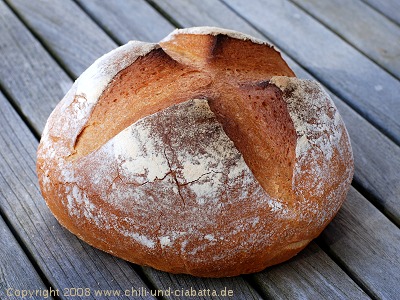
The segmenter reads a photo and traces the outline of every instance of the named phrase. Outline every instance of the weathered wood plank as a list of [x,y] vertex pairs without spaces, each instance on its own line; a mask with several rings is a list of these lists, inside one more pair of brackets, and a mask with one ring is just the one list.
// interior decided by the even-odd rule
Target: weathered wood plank
[[366,57],[292,3],[288,1],[269,1],[253,0],[251,5],[239,0],[233,0],[224,2],[247,20],[295,59],[321,82],[352,106],[367,119],[377,126],[400,145],[400,102],[398,98],[400,91],[400,82]]
[[273,267],[255,275],[250,275],[249,278],[263,290],[267,299],[366,299],[370,299],[359,287],[355,287],[354,284],[348,277],[313,241],[310,245],[296,256],[287,262]]
[[[0,265],[0,299],[13,299],[22,298],[20,296],[23,290],[28,290],[33,292],[37,291],[39,292],[48,290],[42,281],[42,280],[25,254],[2,218],[0,216],[0,258],[1,256]],[[0,193],[0,197],[4,197],[2,195],[3,192],[1,188]],[[2,183],[1,176],[0,178],[0,187]],[[4,98],[3,97],[0,93],[0,98]]]
[[72,1],[56,0],[52,1],[38,0],[34,1],[16,0],[10,0],[6,2],[17,11],[20,16],[40,37],[42,42],[58,60],[70,62],[63,66],[67,71],[75,77],[77,77],[99,57],[115,48],[117,46],[108,35],[103,31],[80,9],[76,3]]
[[[220,278],[200,278],[182,274],[178,275],[174,275],[158,271],[151,268],[142,268],[154,286],[157,286],[163,290],[178,291],[178,293],[173,293],[166,299],[180,299],[187,293],[192,293],[192,295],[197,296],[191,298],[211,299],[262,299],[262,297],[252,288],[249,285],[242,277]],[[190,297],[183,297],[186,298],[190,298]]]
[[369,4],[370,5],[378,11],[380,12],[399,25],[400,25],[400,2],[396,0],[360,0],[362,1]]
[[61,70],[47,52],[43,50],[41,45],[17,19],[3,1],[0,1],[0,30],[1,34],[0,43],[0,84],[2,88],[14,101],[34,129],[39,133],[42,131],[45,121],[55,106],[71,86],[72,82],[65,72]]
[[353,276],[375,297],[381,299],[397,299],[400,294],[400,230],[386,218],[358,193],[355,189],[351,189],[348,196],[347,200],[333,221],[328,226],[321,236],[321,238],[327,245],[336,258],[342,262]]
[[193,0],[177,0],[173,1],[153,0],[148,0],[148,2],[159,7],[175,20],[181,27],[204,26],[217,26],[240,31],[262,39],[263,35],[238,16],[232,11],[228,9],[218,1],[212,0],[197,1]]
[[399,203],[400,187],[399,183],[400,181],[400,148],[371,125],[353,111],[342,102],[336,101],[336,104],[347,126],[350,135],[355,161],[355,172],[354,181],[364,189],[366,193],[373,196],[372,202],[384,212],[384,213],[400,227],[400,207]]
[[290,0],[301,7],[318,20],[339,35],[356,48],[398,78],[400,78],[400,27],[389,20],[384,16],[363,2],[359,1],[333,0]]
[[156,43],[166,36],[170,32],[175,28],[165,19],[158,14],[148,3],[143,0],[130,1],[120,0],[111,1],[93,0],[77,0],[81,7],[99,24],[101,24],[102,28],[122,45],[130,40],[137,40]]
[[145,284],[129,264],[91,247],[61,227],[48,209],[38,189],[35,168],[37,141],[4,97],[0,97],[0,126],[1,130],[0,137],[0,168],[1,172],[0,183],[1,187],[0,206],[2,211],[19,235],[27,250],[35,260],[50,283],[54,288],[59,290],[61,298],[68,298],[61,295],[65,289],[74,288],[89,288],[92,294],[89,298],[93,299],[95,290],[124,290],[133,287],[146,287]]

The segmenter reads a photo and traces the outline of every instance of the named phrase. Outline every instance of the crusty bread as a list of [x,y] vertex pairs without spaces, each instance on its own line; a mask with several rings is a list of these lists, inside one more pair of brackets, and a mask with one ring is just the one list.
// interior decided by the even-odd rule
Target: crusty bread
[[50,209],[63,226],[93,246],[132,262],[170,272],[212,277],[231,276],[258,271],[286,260],[295,255],[320,233],[336,214],[345,198],[353,175],[353,158],[348,135],[341,117],[329,96],[317,82],[297,79],[275,48],[257,39],[237,32],[217,28],[201,27],[177,30],[158,44],[131,42],[103,56],[84,72],[49,117],[38,150],[37,169],[41,190]]

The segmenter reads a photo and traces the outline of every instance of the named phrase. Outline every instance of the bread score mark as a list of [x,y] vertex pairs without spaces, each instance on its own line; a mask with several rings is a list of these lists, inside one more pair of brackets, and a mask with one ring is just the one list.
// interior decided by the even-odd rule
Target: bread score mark
[[[222,33],[211,28],[199,35],[186,30],[173,33],[158,44],[126,44],[125,49],[115,50],[113,55],[106,55],[86,71],[76,83],[77,88],[76,95],[70,106],[77,116],[77,122],[81,125],[71,124],[77,129],[69,131],[78,133],[74,139],[74,145],[70,145],[67,160],[73,160],[85,156],[104,145],[108,140],[139,120],[173,105],[198,97],[208,99],[210,107],[226,133],[243,156],[245,161],[266,192],[274,198],[283,199],[294,199],[297,192],[293,187],[297,179],[293,172],[302,171],[295,161],[310,145],[309,135],[304,133],[304,124],[318,116],[309,116],[300,125],[298,118],[299,112],[297,108],[291,110],[292,105],[287,96],[283,97],[284,86],[290,82],[293,88],[304,86],[304,82],[295,78],[293,73],[274,48],[258,40],[229,31]],[[311,99],[318,88],[310,88],[306,92],[303,88],[299,99]],[[326,143],[328,131],[320,144],[330,148],[330,140]],[[318,98],[313,108],[307,107],[309,111],[318,111]],[[80,86],[86,86],[90,92],[86,92]],[[314,182],[319,181],[322,175],[315,177]],[[100,82],[101,86],[92,87],[96,82]],[[111,61],[118,61],[116,68]],[[334,129],[341,131],[337,123]],[[287,75],[282,78],[273,75]],[[316,161],[319,155],[313,154]],[[319,168],[321,174],[326,174]]]
[[[98,96],[93,110],[87,113],[87,121],[81,129],[75,140],[76,157],[82,156],[98,148],[113,136],[139,119],[177,103],[202,96],[212,98],[216,94],[224,94],[224,87],[229,84],[233,86],[243,83],[269,80],[273,75],[295,76],[276,50],[266,44],[254,43],[246,35],[239,39],[237,33],[231,33],[234,38],[220,34],[216,35],[205,34],[201,35],[174,35],[162,41],[159,46],[152,46],[148,53],[137,56],[131,64],[122,69],[116,74],[110,74],[109,83]],[[84,76],[83,80],[78,79],[77,86],[87,86],[87,82],[91,80],[91,76]],[[97,64],[95,68],[102,69],[102,64]],[[122,59],[116,55],[114,61]],[[89,74],[97,71],[93,69]]]
[[[111,138],[138,120],[178,103],[199,97],[209,99],[209,105],[226,132],[243,156],[252,171],[257,170],[255,175],[260,181],[265,190],[275,197],[282,196],[283,191],[289,191],[292,177],[292,168],[286,166],[293,165],[295,160],[295,131],[282,100],[275,97],[275,101],[281,101],[280,106],[273,103],[264,103],[265,114],[261,113],[259,107],[249,103],[269,102],[271,85],[252,99],[246,99],[251,97],[251,91],[245,94],[243,86],[259,88],[256,84],[277,73],[292,76],[292,72],[275,49],[260,42],[255,44],[249,38],[239,39],[237,35],[200,35],[178,35],[182,38],[178,41],[170,37],[161,42],[161,48],[154,47],[146,54],[136,58],[133,63],[116,74],[105,89],[88,115],[86,123],[81,127],[72,150],[67,159],[72,160],[82,157],[99,148]],[[279,135],[271,136],[279,120],[288,121],[286,127],[281,125]],[[279,140],[279,136],[283,137],[283,150],[273,145],[274,141]],[[243,47],[245,54],[241,56],[237,50],[231,51]],[[273,117],[268,110],[279,108]],[[190,43],[192,52],[186,50]],[[268,143],[263,142],[268,138]]]
[[[343,201],[352,177],[352,153],[345,127],[332,101],[319,85],[309,81],[297,79],[275,49],[238,33],[210,28],[177,31],[158,44],[131,42],[102,57],[81,76],[51,115],[43,133],[38,152],[38,172],[41,188],[52,211],[64,226],[92,245],[131,261],[154,266],[173,272],[195,273],[202,266],[202,276],[224,276],[223,270],[232,260],[241,273],[252,272],[291,257],[318,235],[335,214]],[[140,250],[138,256],[132,259],[132,244]],[[213,264],[204,269],[204,264],[211,256]],[[112,236],[117,248],[111,246],[107,236]],[[326,178],[333,178],[332,182],[326,182]],[[232,276],[232,269],[225,274]]]

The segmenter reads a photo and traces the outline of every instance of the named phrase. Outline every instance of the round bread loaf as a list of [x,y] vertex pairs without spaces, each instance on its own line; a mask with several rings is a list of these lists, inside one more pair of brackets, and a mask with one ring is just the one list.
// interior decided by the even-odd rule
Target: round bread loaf
[[317,237],[336,214],[345,198],[353,176],[353,157],[348,135],[341,117],[327,93],[314,81],[297,79],[274,46],[235,31],[207,27],[176,30],[158,44],[133,41],[101,57],[81,75],[48,119],[38,150],[37,169],[41,191],[50,209],[61,224],[80,238],[95,247],[134,263],[174,273],[186,273],[198,276],[219,277],[255,272],[291,258]]

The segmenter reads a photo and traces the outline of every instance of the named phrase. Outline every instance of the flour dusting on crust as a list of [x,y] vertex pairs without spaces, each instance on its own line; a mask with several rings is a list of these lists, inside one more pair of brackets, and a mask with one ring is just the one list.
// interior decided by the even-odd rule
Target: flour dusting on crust
[[[351,160],[346,165],[342,180],[345,184],[335,190],[340,192],[346,190],[345,186],[350,184],[353,174],[352,153],[346,129],[338,111],[330,97],[316,81],[287,77],[276,76],[269,81],[283,91],[283,98],[287,104],[288,110],[297,134],[296,161],[292,181],[292,186],[300,195],[303,199],[303,203],[309,208],[313,208],[315,214],[321,216],[317,219],[321,224],[331,217],[325,210],[310,203],[307,199],[314,196],[325,197],[327,202],[333,203],[338,194],[333,192],[326,194],[327,186],[326,179],[338,176],[337,162],[342,160],[344,165],[350,156]],[[335,155],[335,159],[331,159]],[[332,162],[336,161],[336,165]]]
[[[285,205],[267,195],[255,178],[239,152],[223,130],[205,99],[194,99],[168,108],[139,120],[114,137],[99,149],[72,163],[63,164],[59,180],[63,182],[71,182],[72,186],[63,190],[66,201],[65,205],[71,217],[83,217],[104,233],[111,232],[129,239],[132,243],[153,251],[160,249],[167,255],[183,255],[192,262],[205,260],[215,247],[223,247],[227,252],[218,251],[214,259],[223,260],[228,259],[232,254],[229,246],[234,245],[238,250],[243,251],[255,243],[266,246],[271,244],[283,223],[279,220],[295,217]],[[275,224],[276,229],[266,234],[263,229],[266,222]],[[157,226],[148,226],[149,219],[155,220]],[[255,231],[249,234],[246,229],[250,225]],[[96,195],[102,201],[89,201]],[[180,253],[186,248],[186,254]],[[180,134],[184,129],[185,135]]]
[[328,95],[318,83],[314,81],[288,77],[277,77],[273,77],[270,81],[281,89],[284,94],[283,98],[287,103],[288,110],[295,127],[298,138],[296,149],[296,157],[300,158],[306,154],[310,147],[317,147],[321,149],[327,160],[330,160],[335,147],[337,148],[342,134],[343,127],[343,123],[337,110],[333,102]]
[[[192,253],[194,254],[209,247],[208,242],[215,239],[208,232],[223,219],[224,210],[234,205],[240,207],[242,202],[247,201],[252,215],[269,207],[270,213],[275,213],[278,218],[281,205],[267,195],[258,183],[231,140],[227,136],[211,111],[206,99],[194,99],[168,108],[140,120],[133,124],[109,141],[113,152],[111,159],[117,161],[118,177],[110,187],[107,199],[113,206],[122,209],[127,209],[141,219],[149,219],[154,212],[154,207],[158,207],[159,214],[163,216],[159,221],[160,225],[157,236],[151,239],[164,249],[176,243],[188,246],[203,240],[202,246]],[[229,222],[237,222],[241,227],[250,222],[246,217],[234,214],[229,217]],[[220,240],[229,241],[229,236],[236,231],[221,232],[217,231],[213,234]],[[150,240],[153,233],[149,231],[147,238]],[[239,247],[246,247],[246,242]],[[142,227],[141,232],[148,231]],[[185,129],[185,135],[180,134]]]
[[[136,59],[147,54],[153,50],[159,48],[158,44],[147,43],[136,41],[131,41],[126,44],[104,55],[98,59],[85,71],[80,76],[75,82],[71,89],[51,114],[43,132],[41,142],[45,148],[47,145],[50,123],[52,127],[52,135],[62,136],[64,141],[69,141],[66,151],[71,153],[76,139],[85,124],[89,118],[92,110],[98,101],[101,95],[108,85],[116,75],[119,72],[133,63]],[[54,118],[62,118],[59,120],[54,120]],[[49,141],[50,144],[54,141]]]

